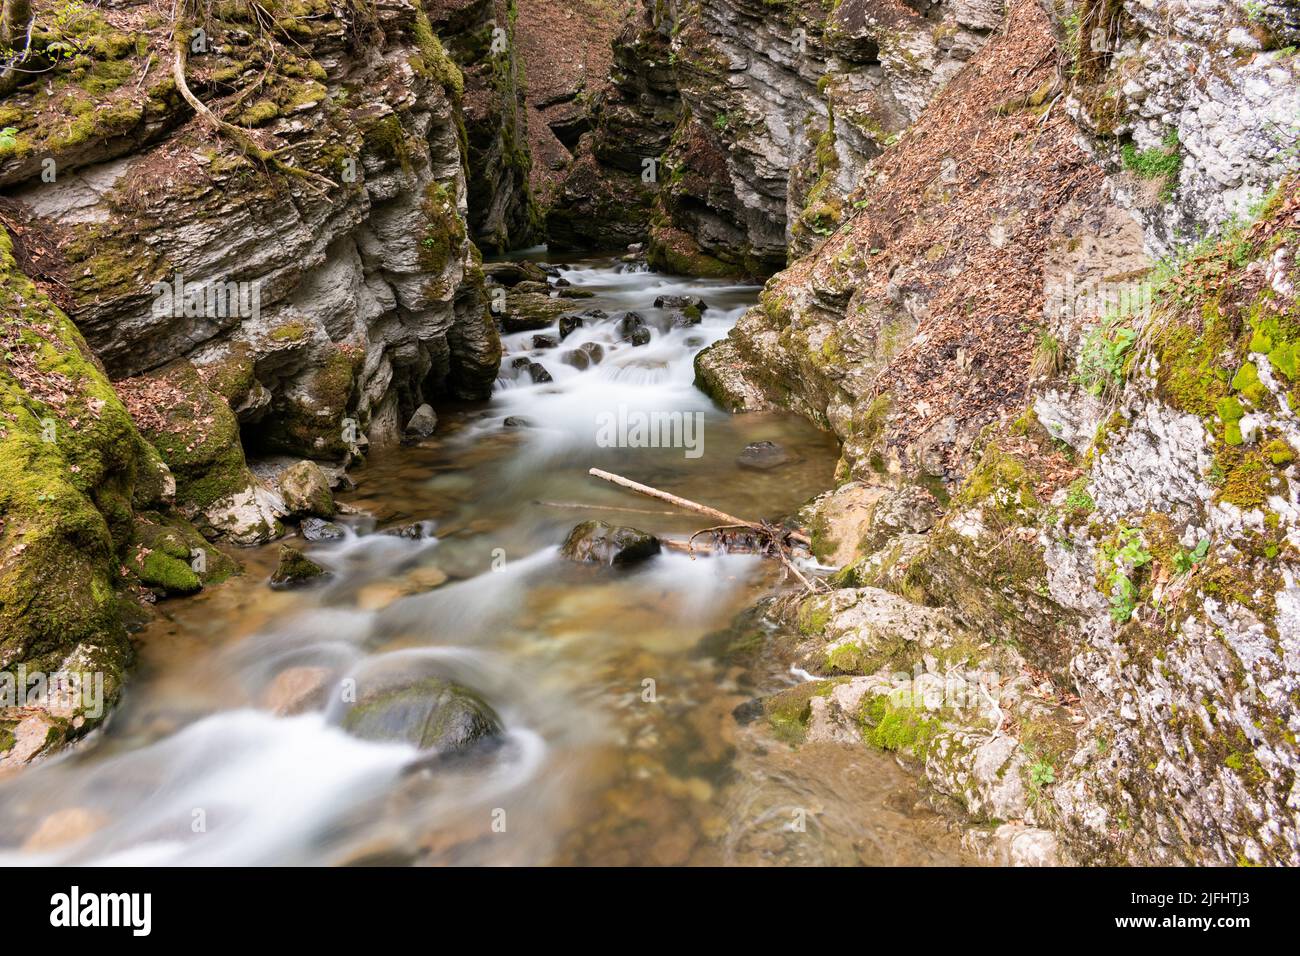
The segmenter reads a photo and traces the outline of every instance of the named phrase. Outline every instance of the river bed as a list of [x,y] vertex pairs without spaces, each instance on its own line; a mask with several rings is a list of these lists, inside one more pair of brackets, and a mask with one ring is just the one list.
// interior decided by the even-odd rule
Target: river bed
[[[562,276],[594,297],[575,301],[575,310],[638,311],[648,318],[652,340],[637,347],[620,339],[617,321],[590,321],[557,347],[532,348],[534,332],[506,335],[502,375],[491,403],[441,408],[436,436],[418,446],[380,452],[354,473],[344,540],[298,545],[333,575],[323,587],[282,593],[266,586],[279,545],[239,551],[246,573],[193,598],[167,602],[139,639],[139,662],[121,704],[102,731],[73,749],[0,783],[0,863],[238,864],[529,864],[662,865],[949,864],[962,862],[957,827],[929,807],[917,781],[885,754],[835,744],[791,748],[751,714],[753,699],[801,680],[780,665],[740,668],[702,652],[701,642],[758,600],[789,586],[778,563],[750,555],[699,557],[668,551],[628,571],[576,565],[559,558],[558,547],[574,524],[594,518],[681,539],[710,523],[588,477],[595,466],[747,518],[779,519],[833,484],[834,441],[794,415],[726,415],[693,387],[692,355],[724,334],[759,294],[756,287],[657,276],[605,258],[565,263]],[[471,758],[428,765],[409,746],[361,741],[338,727],[344,704],[331,692],[306,707],[285,707],[286,672],[313,676],[328,687],[383,675],[437,675],[471,686],[497,710],[506,729],[502,746]],[[688,424],[679,447],[634,447],[636,418],[654,413]],[[699,295],[709,304],[699,325],[673,329],[653,302],[662,295]],[[735,460],[747,443],[779,443],[790,460],[771,470],[742,469]],[[584,370],[560,361],[560,353],[585,347],[602,359]],[[379,532],[417,521],[430,535],[416,541]],[[537,383],[516,358],[542,363],[552,380]]]

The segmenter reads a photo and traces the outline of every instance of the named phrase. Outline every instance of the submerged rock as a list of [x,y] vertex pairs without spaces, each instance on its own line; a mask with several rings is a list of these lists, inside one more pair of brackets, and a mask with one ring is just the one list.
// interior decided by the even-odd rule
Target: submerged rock
[[336,514],[336,508],[330,489],[329,479],[315,462],[304,460],[296,463],[284,471],[279,480],[280,491],[287,511],[291,516],[312,515],[324,518],[331,518]]
[[678,295],[666,295],[657,297],[654,303],[655,308],[684,311],[689,311],[698,316],[709,307],[700,296]]
[[771,441],[761,441],[748,444],[737,457],[737,464],[742,467],[759,470],[766,470],[777,467],[788,462],[790,458],[783,447]]
[[611,566],[627,566],[647,559],[659,553],[661,549],[660,541],[649,533],[633,528],[609,525],[599,521],[589,521],[578,525],[571,532],[561,548],[561,555],[572,561],[604,564]]
[[404,686],[388,687],[365,694],[351,707],[342,720],[342,728],[360,739],[379,742],[398,742],[410,744],[422,750],[434,750],[443,755],[463,753],[502,735],[502,724],[496,712],[476,693],[460,685],[441,678],[431,677]]
[[330,573],[307,557],[299,550],[287,545],[281,545],[278,564],[270,579],[271,587],[278,590],[291,589],[328,578]]

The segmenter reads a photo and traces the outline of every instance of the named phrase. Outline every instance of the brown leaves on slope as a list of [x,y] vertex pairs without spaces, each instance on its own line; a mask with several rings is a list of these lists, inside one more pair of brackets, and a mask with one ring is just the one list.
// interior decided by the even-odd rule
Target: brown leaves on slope
[[[944,421],[966,431],[1020,410],[1027,398],[1031,361],[1042,322],[1044,280],[1042,264],[1062,214],[1071,203],[1087,205],[1102,183],[1102,172],[1072,140],[1078,132],[1057,101],[1056,45],[1048,21],[1033,0],[1020,0],[1009,13],[1005,26],[929,106],[911,130],[872,164],[869,180],[854,198],[861,211],[816,253],[787,270],[780,282],[824,284],[843,263],[857,261],[857,298],[897,299],[900,294],[919,304],[920,328],[915,338],[879,375],[877,390],[890,392],[895,412],[887,437],[892,446],[903,447]],[[944,452],[951,468],[959,468],[966,449],[955,445]]]

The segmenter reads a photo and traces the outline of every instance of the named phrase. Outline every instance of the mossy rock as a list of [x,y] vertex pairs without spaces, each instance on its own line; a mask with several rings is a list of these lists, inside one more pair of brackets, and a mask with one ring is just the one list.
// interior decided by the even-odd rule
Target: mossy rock
[[291,589],[322,581],[331,574],[300,551],[287,545],[281,545],[279,551],[278,564],[270,579],[272,589],[283,590]]
[[495,711],[476,692],[435,676],[408,685],[385,688],[364,695],[348,711],[342,721],[343,728],[356,737],[369,741],[406,743],[422,750],[432,750],[441,755],[461,754],[498,738],[502,732],[502,723]]
[[0,331],[7,359],[0,371],[0,660],[34,670],[56,670],[68,655],[79,650],[86,667],[105,671],[106,696],[114,698],[131,651],[121,620],[115,584],[130,525],[130,503],[144,445],[127,412],[72,322],[15,266],[9,234],[0,229]]

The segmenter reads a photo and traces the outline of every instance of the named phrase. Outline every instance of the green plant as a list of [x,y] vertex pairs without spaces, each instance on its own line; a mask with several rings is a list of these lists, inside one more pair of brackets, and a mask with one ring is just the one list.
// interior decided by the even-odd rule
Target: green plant
[[1124,377],[1124,360],[1139,336],[1134,328],[1121,324],[1120,317],[1112,317],[1094,328],[1085,339],[1076,370],[1072,380],[1093,395],[1099,396],[1112,387],[1122,384]]
[[1050,763],[1041,760],[1030,766],[1030,779],[1035,788],[1040,788],[1055,782],[1055,777],[1054,768]]
[[0,130],[0,150],[12,149],[16,146],[18,130],[13,127],[6,127]]
[[1192,551],[1180,550],[1174,557],[1174,568],[1180,575],[1188,572],[1197,564],[1204,560],[1208,553],[1210,542],[1209,537],[1201,539]]
[[1130,142],[1123,145],[1121,149],[1121,159],[1125,167],[1143,179],[1162,180],[1161,198],[1167,201],[1171,196],[1176,185],[1183,161],[1183,157],[1177,131],[1172,129],[1162,141],[1162,145],[1139,151],[1134,143]]
[[1081,476],[1071,483],[1067,490],[1065,501],[1065,507],[1074,512],[1090,513],[1095,510],[1095,502],[1088,490],[1088,480],[1087,476]]
[[1108,566],[1106,581],[1108,586],[1112,620],[1119,624],[1129,621],[1135,612],[1139,596],[1139,590],[1133,579],[1137,571],[1151,563],[1152,556],[1142,544],[1140,528],[1121,528],[1112,545],[1104,546],[1102,550]]

